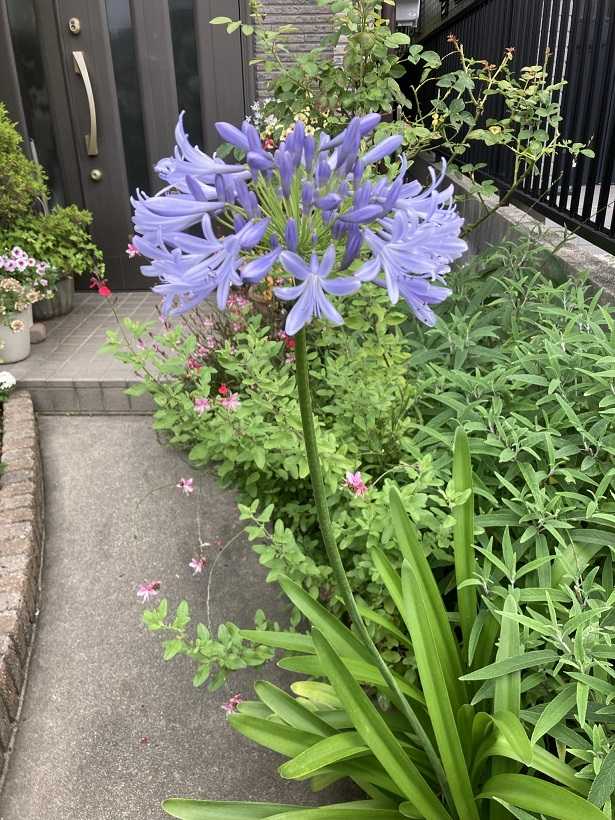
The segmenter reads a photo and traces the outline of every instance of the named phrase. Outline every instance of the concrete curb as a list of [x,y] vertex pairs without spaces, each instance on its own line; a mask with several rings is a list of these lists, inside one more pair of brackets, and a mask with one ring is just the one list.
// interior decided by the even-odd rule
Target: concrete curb
[[39,588],[39,579],[44,529],[44,501],[43,478],[37,425],[31,397],[27,391],[15,391],[4,405],[4,413],[1,462],[6,466],[0,480],[0,771],[4,768],[10,748],[25,682]]

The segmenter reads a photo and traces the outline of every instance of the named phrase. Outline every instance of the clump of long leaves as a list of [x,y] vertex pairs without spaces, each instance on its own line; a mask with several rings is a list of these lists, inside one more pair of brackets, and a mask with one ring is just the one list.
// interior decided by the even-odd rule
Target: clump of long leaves
[[[403,562],[399,573],[381,549],[373,548],[373,559],[402,619],[403,631],[380,613],[371,613],[415,657],[418,674],[416,685],[398,675],[397,683],[423,730],[417,733],[398,708],[397,697],[386,684],[369,651],[353,632],[288,578],[280,582],[285,593],[310,624],[308,634],[245,631],[245,636],[289,653],[279,663],[283,668],[312,678],[291,684],[292,695],[264,681],[256,685],[257,701],[245,703],[230,720],[234,728],[252,740],[288,758],[278,771],[284,779],[311,780],[316,790],[348,777],[366,793],[366,800],[315,808],[285,805],[169,799],[163,805],[168,815],[185,820],[246,820],[252,818],[284,820],[397,820],[403,818],[478,820],[545,816],[568,820],[604,820],[605,815],[595,803],[610,800],[600,776],[593,786],[579,775],[563,742],[554,748],[548,731],[567,714],[560,701],[542,712],[540,729],[528,738],[521,708],[522,670],[527,666],[517,596],[511,587],[499,612],[487,611],[485,628],[479,633],[473,628],[480,610],[475,586],[474,503],[469,446],[463,431],[456,436],[453,482],[466,499],[456,507],[455,540],[455,609],[451,609],[451,595],[445,599],[396,490],[390,494],[392,524]],[[479,709],[475,704],[478,690],[488,689]]]

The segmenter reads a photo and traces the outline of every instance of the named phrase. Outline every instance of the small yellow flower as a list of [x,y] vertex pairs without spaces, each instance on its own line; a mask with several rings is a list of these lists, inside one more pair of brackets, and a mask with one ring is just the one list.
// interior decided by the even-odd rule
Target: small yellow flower
[[502,128],[499,126],[492,126],[488,129],[493,135],[498,134],[502,132]]

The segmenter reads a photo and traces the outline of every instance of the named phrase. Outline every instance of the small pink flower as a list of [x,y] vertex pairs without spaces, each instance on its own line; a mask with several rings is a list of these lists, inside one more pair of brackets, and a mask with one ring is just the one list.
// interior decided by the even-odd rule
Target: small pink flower
[[186,495],[190,495],[194,492],[193,479],[191,478],[185,479],[181,478],[179,482],[176,486]]
[[161,581],[155,581],[151,582],[145,582],[139,586],[136,596],[140,598],[142,603],[146,603],[150,601],[150,599],[158,595],[161,585]]
[[198,575],[202,574],[205,568],[207,561],[206,557],[194,557],[189,564],[189,566],[193,571],[193,575]]
[[138,248],[131,242],[129,242],[125,252],[131,260],[132,259],[137,256],[140,255],[139,252]]
[[221,406],[226,409],[230,411],[235,411],[239,408],[240,404],[240,399],[238,393],[229,393],[231,394],[221,399]]
[[207,398],[196,398],[194,402],[194,406],[195,412],[199,415],[203,415],[207,411],[211,410],[211,401]]
[[237,707],[245,700],[241,694],[236,694],[230,698],[228,702],[222,705],[221,708],[226,712],[227,716],[233,714],[237,712]]
[[194,356],[190,356],[187,362],[187,368],[190,370],[197,370],[203,367],[203,364],[197,360]]
[[346,474],[346,478],[344,482],[344,486],[351,490],[356,496],[362,496],[367,493],[368,489],[362,478],[361,473],[357,471],[356,473],[348,472]]

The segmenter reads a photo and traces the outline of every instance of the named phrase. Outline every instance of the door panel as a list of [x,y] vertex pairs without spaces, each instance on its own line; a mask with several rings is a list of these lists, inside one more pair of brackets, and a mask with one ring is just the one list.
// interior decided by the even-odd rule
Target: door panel
[[[211,27],[209,20],[216,15],[246,16],[247,0],[33,0],[55,141],[66,202],[73,202],[93,212],[93,236],[104,252],[109,282],[114,290],[147,289],[152,282],[140,275],[139,260],[129,260],[125,252],[131,233],[130,195],[137,186],[153,192],[160,186],[153,172],[154,162],[171,152],[178,105],[189,108],[187,119],[192,139],[212,152],[218,143],[214,123],[221,118],[239,125],[250,106],[252,86],[245,40],[238,34],[229,37],[223,27]],[[7,23],[0,18],[0,35],[7,36]],[[75,70],[75,52],[79,53],[80,71]],[[82,281],[79,286],[87,288],[88,282]],[[95,131],[95,139],[85,140]]]
[[[104,0],[58,0],[57,9],[58,30],[82,188],[84,205],[95,214],[93,237],[103,250],[113,284],[116,288],[125,289],[138,285],[142,280],[136,264],[130,264],[125,252],[130,230],[130,207],[127,195],[128,185],[118,103]],[[85,135],[91,132],[90,106],[84,78],[75,71],[73,51],[82,51],[91,82],[96,116],[97,151],[95,155],[88,154]],[[71,17],[80,20],[80,33],[74,36],[69,29]]]

